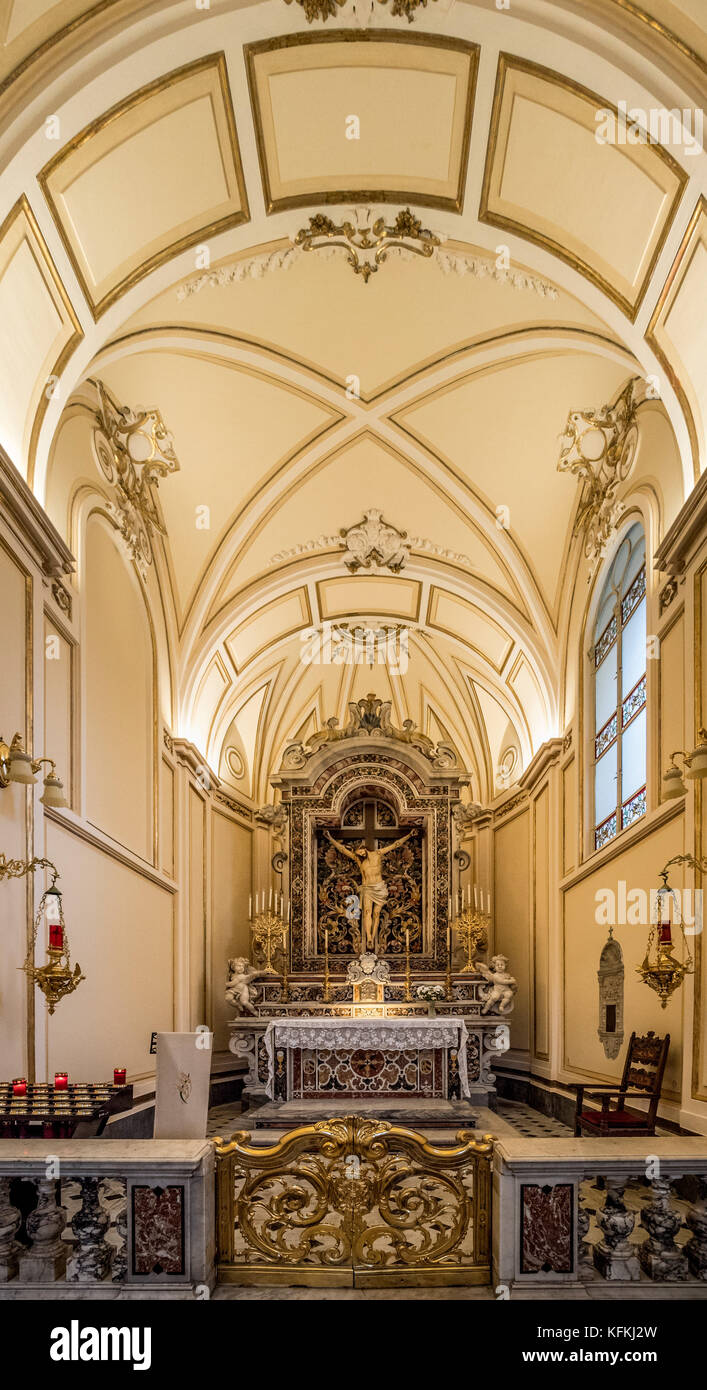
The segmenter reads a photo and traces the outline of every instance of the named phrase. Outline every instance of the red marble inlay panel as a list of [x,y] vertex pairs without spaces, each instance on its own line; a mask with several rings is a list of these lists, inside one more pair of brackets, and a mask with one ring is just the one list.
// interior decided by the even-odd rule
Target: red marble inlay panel
[[138,1275],[161,1274],[183,1274],[185,1267],[184,1240],[184,1186],[151,1187],[135,1185],[132,1190],[133,1252],[133,1274]]
[[521,1273],[551,1272],[558,1273],[571,1273],[573,1269],[573,1201],[571,1184],[521,1185]]

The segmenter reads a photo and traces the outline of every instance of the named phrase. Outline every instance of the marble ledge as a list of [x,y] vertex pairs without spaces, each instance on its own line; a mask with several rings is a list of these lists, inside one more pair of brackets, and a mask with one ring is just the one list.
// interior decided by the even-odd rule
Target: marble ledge
[[47,1155],[56,1153],[60,1157],[65,1175],[94,1175],[158,1170],[173,1176],[193,1174],[213,1152],[211,1140],[141,1140],[69,1139],[0,1139],[0,1175],[15,1174],[20,1168],[26,1176],[45,1176]]
[[585,1169],[594,1171],[623,1170],[627,1175],[644,1169],[647,1154],[651,1154],[685,1172],[707,1171],[707,1137],[693,1136],[587,1138],[511,1138],[504,1135],[497,1142],[495,1148],[496,1165],[514,1171],[549,1163],[557,1170],[580,1173]]

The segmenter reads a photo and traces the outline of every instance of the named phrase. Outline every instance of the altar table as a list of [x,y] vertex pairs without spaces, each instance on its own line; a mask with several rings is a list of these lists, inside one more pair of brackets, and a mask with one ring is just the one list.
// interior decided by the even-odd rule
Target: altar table
[[312,1099],[375,1096],[379,1098],[413,1096],[450,1099],[455,1094],[470,1098],[467,1070],[467,1027],[460,1016],[355,1018],[333,1017],[314,1018],[310,1016],[275,1019],[268,1024],[263,1040],[267,1056],[266,1094],[272,1099]]

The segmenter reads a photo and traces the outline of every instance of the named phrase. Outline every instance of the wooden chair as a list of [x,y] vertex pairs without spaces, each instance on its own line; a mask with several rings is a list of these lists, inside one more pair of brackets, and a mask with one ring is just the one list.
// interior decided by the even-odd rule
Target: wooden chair
[[[655,1134],[656,1115],[670,1043],[670,1034],[661,1039],[651,1031],[641,1038],[632,1033],[628,1046],[621,1085],[594,1085],[587,1091],[586,1100],[600,1102],[602,1109],[585,1109],[585,1085],[576,1085],[577,1098],[575,1121],[575,1135],[601,1137],[621,1135],[628,1137]],[[626,1105],[626,1098],[639,1098],[648,1099],[648,1110],[639,1110]],[[612,1097],[616,1098],[615,1108],[611,1108]]]

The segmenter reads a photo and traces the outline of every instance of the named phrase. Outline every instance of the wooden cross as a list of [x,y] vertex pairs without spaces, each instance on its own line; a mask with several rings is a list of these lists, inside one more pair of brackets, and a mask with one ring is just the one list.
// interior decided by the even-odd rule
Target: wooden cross
[[[364,805],[364,818],[363,833],[364,843],[367,850],[374,850],[380,841],[398,839],[404,832],[399,826],[377,829],[375,823],[375,816],[376,800],[365,800]],[[336,832],[336,838],[344,842],[348,840],[362,840],[362,827],[346,827],[342,826],[341,830]]]

